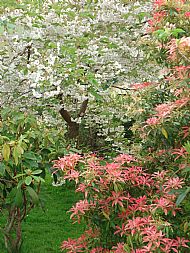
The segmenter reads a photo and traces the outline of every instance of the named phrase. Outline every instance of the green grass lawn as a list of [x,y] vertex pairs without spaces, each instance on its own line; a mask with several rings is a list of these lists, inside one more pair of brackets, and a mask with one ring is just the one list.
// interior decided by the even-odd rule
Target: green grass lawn
[[[84,226],[76,223],[72,225],[72,221],[70,219],[70,213],[67,212],[78,199],[79,199],[80,195],[75,193],[73,185],[64,185],[60,187],[52,187],[51,182],[50,176],[48,176],[46,182],[42,187],[42,191],[41,194],[45,202],[45,211],[38,207],[32,210],[24,222],[22,226],[23,230],[23,238],[22,253],[56,253],[60,252],[60,245],[62,241],[67,239],[68,237],[75,238],[83,232]],[[0,253],[7,253],[3,250],[4,244],[3,246],[2,236],[0,236]]]

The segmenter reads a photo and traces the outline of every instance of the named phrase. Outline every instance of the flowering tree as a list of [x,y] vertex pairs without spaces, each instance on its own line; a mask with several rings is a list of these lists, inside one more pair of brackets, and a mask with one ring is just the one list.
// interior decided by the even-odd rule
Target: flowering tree
[[[152,63],[146,64],[143,51],[140,45],[141,36],[146,32],[148,12],[151,8],[151,4],[144,2],[132,2],[127,4],[118,0],[102,0],[98,1],[45,1],[29,3],[20,0],[16,10],[6,9],[1,16],[1,42],[3,46],[1,50],[1,95],[1,102],[4,106],[16,103],[21,107],[35,110],[53,123],[62,120],[55,112],[61,110],[64,122],[70,129],[75,125],[75,132],[74,137],[78,135],[77,130],[79,125],[88,133],[91,146],[100,135],[108,142],[115,142],[115,146],[121,143],[124,131],[123,123],[130,119],[122,115],[127,105],[124,98],[117,95],[120,87],[128,87],[132,82],[150,81],[154,79],[152,72]],[[84,101],[88,101],[86,110],[80,115],[80,108]]]

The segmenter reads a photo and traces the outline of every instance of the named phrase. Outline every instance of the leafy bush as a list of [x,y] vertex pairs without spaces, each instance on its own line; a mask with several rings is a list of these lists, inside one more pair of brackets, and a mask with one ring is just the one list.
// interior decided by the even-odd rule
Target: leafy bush
[[0,175],[1,175],[0,182],[0,207],[3,214],[6,218],[6,224],[1,229],[4,235],[5,242],[5,246],[9,252],[19,252],[22,243],[21,236],[21,223],[32,208],[39,203],[40,184],[45,180],[41,177],[42,171],[40,165],[42,162],[42,158],[39,152],[39,143],[38,126],[34,117],[20,112],[3,110],[1,114],[2,119],[0,129],[0,148],[1,152]]
[[70,209],[71,215],[71,219],[80,223],[84,219],[88,229],[81,237],[76,240],[69,239],[63,242],[61,248],[66,252],[171,252],[171,250],[183,252],[183,247],[187,248],[186,242],[189,241],[182,237],[184,233],[182,231],[174,230],[175,224],[173,217],[178,215],[182,211],[175,205],[176,195],[172,191],[182,188],[184,183],[178,176],[172,176],[170,171],[166,171],[149,173],[147,169],[139,165],[142,163],[130,155],[124,154],[115,158],[114,161],[107,162],[92,155],[83,158],[78,155],[69,155],[54,161],[54,166],[55,170],[61,170],[64,175],[64,179],[75,181],[77,187],[76,191],[84,193],[84,199],[79,201]]
[[41,183],[44,182],[45,170],[51,166],[49,161],[60,154],[65,154],[66,149],[65,144],[57,130],[55,137],[55,130],[46,128],[41,126],[40,122],[37,121],[35,116],[15,109],[1,109],[0,134],[0,208],[1,212],[5,218],[5,224],[1,224],[0,228],[5,240],[5,246],[8,252],[19,252],[22,242],[22,233],[21,224],[32,208],[41,203],[39,197]]

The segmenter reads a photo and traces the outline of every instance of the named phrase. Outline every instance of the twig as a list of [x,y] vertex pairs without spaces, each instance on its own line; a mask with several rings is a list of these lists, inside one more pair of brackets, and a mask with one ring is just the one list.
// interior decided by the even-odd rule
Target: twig
[[111,87],[119,89],[128,91],[129,90],[136,90],[133,88],[125,88],[113,85],[112,87],[111,85]]

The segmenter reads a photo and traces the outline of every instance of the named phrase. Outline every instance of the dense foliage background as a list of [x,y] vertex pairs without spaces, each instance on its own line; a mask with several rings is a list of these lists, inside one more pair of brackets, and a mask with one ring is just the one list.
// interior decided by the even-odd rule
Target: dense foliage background
[[[82,194],[76,198],[82,197],[71,209],[71,219],[85,225],[86,231],[77,239],[64,238],[61,248],[64,252],[107,252],[118,253],[129,252],[133,253],[152,252],[188,252],[190,227],[189,222],[189,199],[190,145],[189,134],[190,130],[189,93],[190,67],[189,63],[190,49],[190,4],[184,0],[131,1],[114,0],[47,1],[19,1],[2,2],[0,10],[0,86],[0,103],[1,107],[0,130],[0,208],[5,220],[0,230],[4,236],[5,246],[8,252],[20,252],[22,248],[22,223],[34,207],[44,205],[39,193],[47,186],[47,173],[51,172],[55,181],[52,185],[62,185],[63,190],[75,189]],[[58,229],[61,235],[65,223],[60,222]]]

